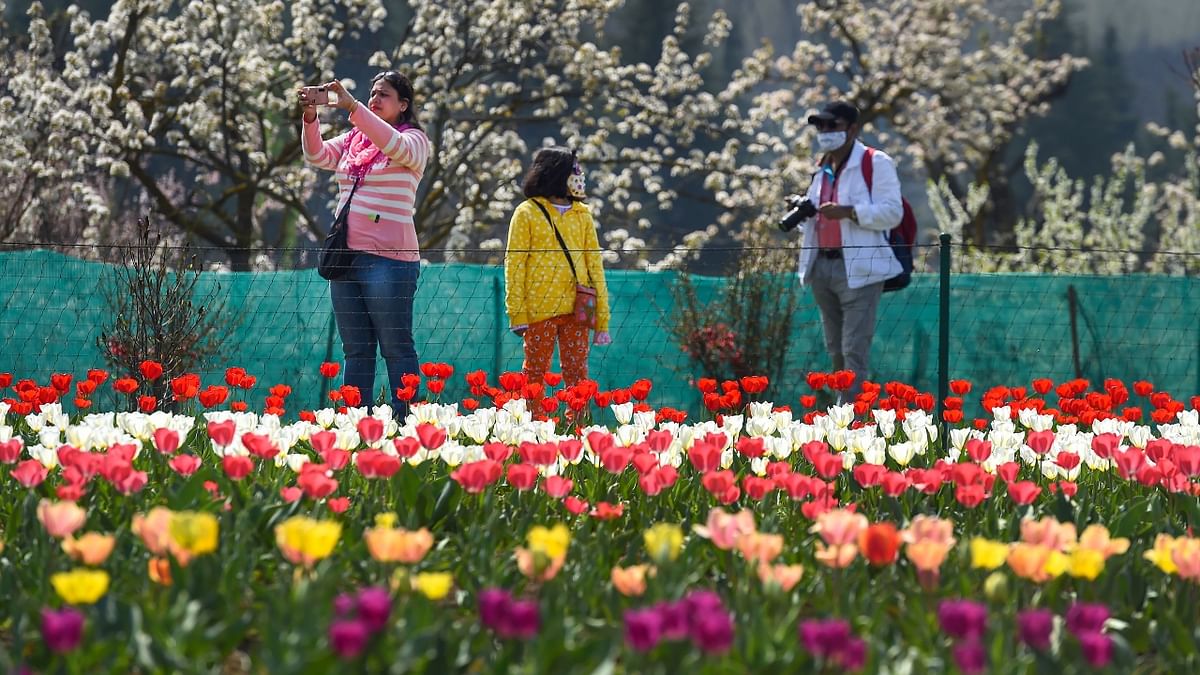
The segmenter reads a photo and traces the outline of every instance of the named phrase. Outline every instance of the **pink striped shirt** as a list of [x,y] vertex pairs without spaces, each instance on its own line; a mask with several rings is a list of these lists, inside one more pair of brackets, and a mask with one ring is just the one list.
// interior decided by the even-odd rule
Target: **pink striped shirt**
[[[431,152],[431,145],[426,135],[419,129],[397,130],[368,109],[366,105],[359,104],[349,119],[351,123],[366,135],[382,152],[383,156],[361,182],[350,206],[348,240],[349,248],[403,261],[420,261],[420,254],[413,216],[417,189]],[[348,172],[349,159],[344,151],[349,131],[325,142],[321,137],[318,121],[304,123],[302,142],[305,161],[319,168],[335,171],[339,188],[337,213],[341,210],[354,184]]]

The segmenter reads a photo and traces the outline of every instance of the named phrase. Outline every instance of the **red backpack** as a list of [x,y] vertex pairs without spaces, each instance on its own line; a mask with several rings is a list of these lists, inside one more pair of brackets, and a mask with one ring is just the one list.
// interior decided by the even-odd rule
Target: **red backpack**
[[[914,213],[908,201],[902,197],[903,215],[898,225],[888,232],[888,241],[896,258],[903,268],[900,274],[885,281],[883,291],[888,292],[902,289],[910,285],[913,268],[913,248],[917,235],[917,224]],[[869,192],[873,189],[873,157],[876,149],[867,146],[862,162],[862,174]]]

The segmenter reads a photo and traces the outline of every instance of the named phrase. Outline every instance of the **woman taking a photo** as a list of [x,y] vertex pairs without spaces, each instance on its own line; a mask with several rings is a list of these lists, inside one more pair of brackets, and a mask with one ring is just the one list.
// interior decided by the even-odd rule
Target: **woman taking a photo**
[[512,331],[524,339],[524,372],[529,383],[541,382],[550,367],[556,343],[565,382],[570,386],[586,378],[590,333],[594,329],[594,345],[610,345],[608,295],[595,223],[585,203],[584,176],[573,152],[563,147],[551,147],[538,150],[522,186],[526,200],[517,207],[510,221],[505,259],[506,305]]
[[416,118],[412,86],[405,76],[392,70],[373,77],[369,100],[364,104],[352,97],[336,79],[323,87],[337,96],[332,105],[346,111],[353,129],[325,142],[321,136],[313,87],[300,90],[303,119],[302,145],[306,163],[335,172],[339,190],[338,213],[347,208],[348,248],[356,254],[343,277],[329,283],[334,315],[345,356],[344,383],[358,388],[366,405],[373,401],[377,347],[384,359],[391,388],[391,403],[401,424],[408,411],[407,403],[396,396],[404,374],[418,373],[418,360],[413,335],[413,305],[419,275],[420,253],[413,217],[417,189],[432,149]]

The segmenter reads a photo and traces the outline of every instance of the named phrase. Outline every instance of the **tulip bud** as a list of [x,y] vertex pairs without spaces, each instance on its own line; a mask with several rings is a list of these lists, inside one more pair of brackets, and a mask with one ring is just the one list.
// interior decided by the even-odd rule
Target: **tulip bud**
[[989,575],[985,581],[984,585],[985,597],[991,602],[995,604],[1000,604],[1005,602],[1009,595],[1009,586],[1007,577],[1003,572],[997,571]]

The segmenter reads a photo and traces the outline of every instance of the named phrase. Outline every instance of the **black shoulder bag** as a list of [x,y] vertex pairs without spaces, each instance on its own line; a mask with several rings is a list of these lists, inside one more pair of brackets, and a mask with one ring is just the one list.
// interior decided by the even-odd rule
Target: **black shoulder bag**
[[547,210],[538,201],[530,199],[541,210],[551,227],[562,249],[576,281],[573,315],[576,320],[590,329],[596,329],[597,295],[597,290],[593,287],[581,284],[570,252]]
[[319,275],[326,280],[335,281],[344,279],[350,272],[357,253],[348,247],[348,218],[351,202],[362,178],[356,178],[350,194],[345,205],[337,216],[326,237],[319,257],[318,270]]

